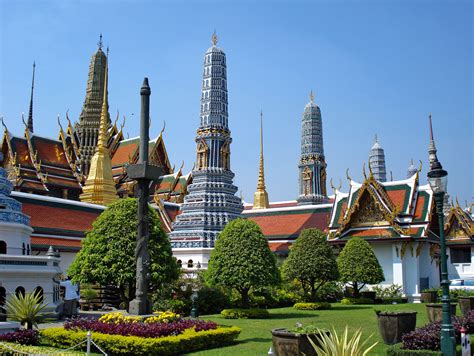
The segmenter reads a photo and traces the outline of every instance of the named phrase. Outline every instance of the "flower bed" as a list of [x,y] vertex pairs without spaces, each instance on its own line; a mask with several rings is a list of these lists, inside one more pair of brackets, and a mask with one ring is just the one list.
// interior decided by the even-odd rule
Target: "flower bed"
[[22,330],[13,331],[4,334],[0,334],[0,342],[12,342],[17,343],[23,345],[37,345],[39,338],[39,334],[37,330],[20,329]]
[[[193,328],[184,330],[181,334],[161,337],[156,338],[150,337],[126,336],[93,332],[92,337],[93,341],[106,352],[110,355],[123,355],[127,354],[140,355],[175,355],[192,352],[200,350],[226,346],[233,343],[240,333],[241,329],[237,327],[218,327],[218,328],[201,331],[197,331]],[[58,328],[51,328],[40,331],[42,340],[52,346],[63,348],[74,345],[86,339],[87,331]]]
[[64,323],[64,329],[72,331],[81,331],[88,330],[105,334],[128,336],[136,336],[146,338],[155,338],[173,335],[177,335],[181,334],[188,329],[194,329],[196,332],[217,329],[217,324],[211,321],[207,321],[194,319],[181,319],[171,322],[152,322],[133,320],[115,322],[110,322],[85,318],[77,318],[69,320]]

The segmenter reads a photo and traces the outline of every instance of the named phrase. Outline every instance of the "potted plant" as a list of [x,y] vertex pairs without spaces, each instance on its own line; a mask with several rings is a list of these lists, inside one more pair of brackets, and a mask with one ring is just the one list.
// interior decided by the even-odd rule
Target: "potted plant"
[[431,289],[426,289],[422,290],[421,295],[421,302],[424,303],[436,303],[438,295],[438,290],[435,288],[429,288]]
[[461,310],[462,315],[466,317],[467,317],[469,313],[473,310],[474,310],[474,296],[472,295],[465,295],[463,296],[459,296],[458,299],[459,306]]
[[[317,336],[322,331],[315,326],[310,325],[303,327],[302,323],[297,323],[295,328],[288,329],[284,328],[273,329],[272,332],[273,352],[275,356],[297,356],[301,355],[312,356],[316,356],[316,352],[310,341],[319,346],[319,340]],[[329,331],[324,330],[325,333],[329,333]]]
[[376,310],[377,320],[379,331],[385,344],[392,345],[401,342],[402,335],[409,332],[415,330],[416,324],[416,319],[417,311],[384,311]]
[[[429,321],[432,323],[437,321],[441,321],[442,319],[442,303],[431,303],[426,305],[427,312]],[[451,315],[456,315],[456,308],[457,304],[455,303],[451,303]]]

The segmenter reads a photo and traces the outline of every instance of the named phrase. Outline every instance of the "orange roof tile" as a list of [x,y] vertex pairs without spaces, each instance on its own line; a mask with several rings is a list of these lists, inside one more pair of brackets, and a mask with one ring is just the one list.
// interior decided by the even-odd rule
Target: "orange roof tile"
[[404,207],[404,203],[406,198],[406,194],[409,194],[409,191],[402,189],[398,190],[387,190],[386,192],[392,202],[397,208],[400,213]]
[[133,158],[135,152],[138,148],[138,139],[136,140],[132,140],[128,142],[121,143],[117,149],[111,161],[112,162],[112,166],[117,166],[122,165],[128,162],[130,158]]
[[81,241],[79,240],[66,239],[56,238],[52,238],[38,237],[34,236],[34,233],[33,233],[31,241],[33,245],[55,246],[64,247],[76,247],[80,248],[81,246]]

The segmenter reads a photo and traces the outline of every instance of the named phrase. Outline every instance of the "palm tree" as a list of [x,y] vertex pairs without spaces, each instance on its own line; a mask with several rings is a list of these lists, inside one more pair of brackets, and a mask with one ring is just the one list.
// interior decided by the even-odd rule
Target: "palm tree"
[[22,292],[12,296],[6,301],[6,307],[7,317],[12,320],[20,322],[27,329],[32,329],[33,327],[37,327],[37,323],[45,316],[42,312],[47,306],[42,300],[42,296],[37,292],[33,293],[27,293],[23,296]]

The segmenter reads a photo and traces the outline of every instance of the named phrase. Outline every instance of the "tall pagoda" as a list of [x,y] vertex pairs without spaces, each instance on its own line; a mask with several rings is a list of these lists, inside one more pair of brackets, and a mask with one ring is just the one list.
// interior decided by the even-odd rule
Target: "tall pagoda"
[[200,123],[195,140],[197,145],[197,155],[195,165],[192,173],[193,181],[188,187],[189,194],[185,196],[181,214],[177,216],[173,226],[174,231],[170,235],[175,256],[180,259],[185,260],[190,268],[195,267],[197,262],[206,269],[210,254],[218,235],[227,223],[240,215],[243,209],[241,199],[236,196],[237,188],[233,183],[234,174],[230,168],[230,155],[231,133],[228,126],[228,101],[226,67],[226,57],[224,51],[217,46],[217,37],[215,32],[212,37],[212,46],[205,52],[201,99]]
[[[89,172],[91,159],[95,152],[99,136],[99,131],[101,119],[101,114],[103,102],[104,85],[106,72],[107,57],[102,49],[103,45],[101,34],[97,52],[93,54],[90,62],[86,93],[82,111],[79,118],[79,122],[75,124],[75,130],[79,140],[80,157],[79,164],[80,170],[83,175],[87,176]],[[107,125],[110,125],[110,118],[107,107]]]
[[327,201],[326,182],[326,164],[324,155],[322,121],[320,108],[314,101],[314,96],[311,90],[310,97],[310,101],[306,104],[302,118],[302,127],[301,154],[299,164],[299,191],[298,204],[319,204]]
[[377,135],[375,135],[375,140],[373,145],[369,153],[369,163],[373,173],[375,179],[381,182],[387,182],[386,174],[386,170],[385,157],[384,151],[378,140]]

